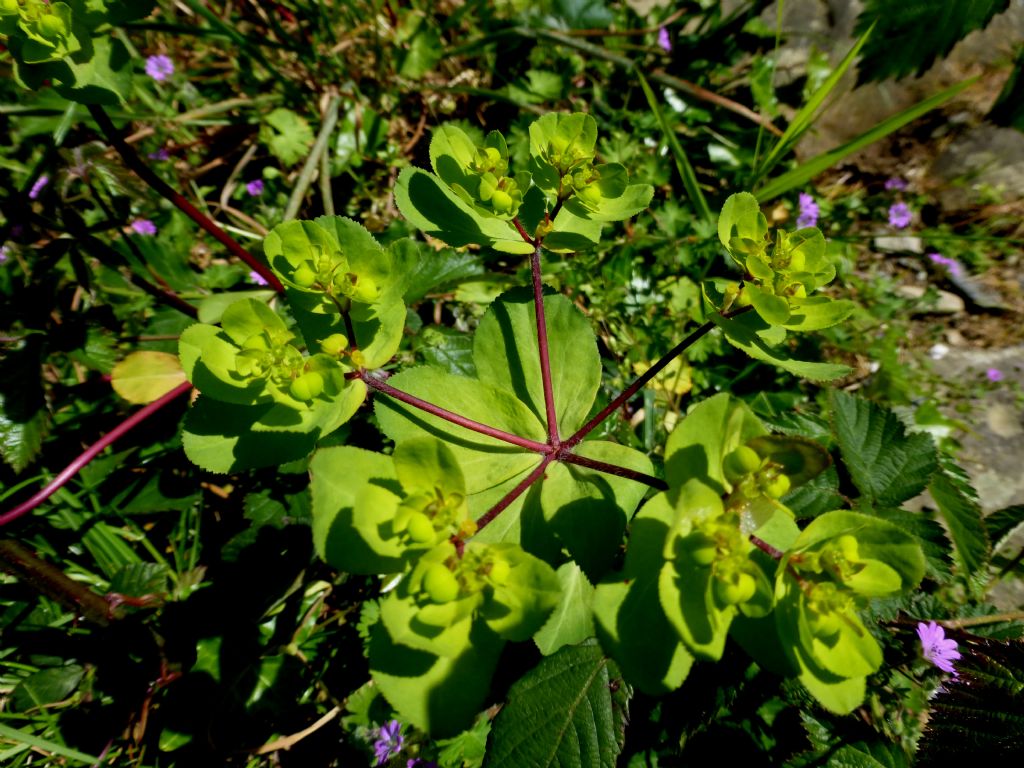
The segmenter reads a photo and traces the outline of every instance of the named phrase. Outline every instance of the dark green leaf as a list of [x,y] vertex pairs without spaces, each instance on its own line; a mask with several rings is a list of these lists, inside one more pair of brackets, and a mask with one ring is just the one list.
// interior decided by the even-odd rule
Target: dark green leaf
[[940,462],[941,471],[935,474],[929,486],[929,490],[947,524],[958,558],[969,576],[983,571],[988,562],[991,551],[977,495],[964,471],[944,457]]
[[607,658],[595,641],[576,646],[565,648],[544,661],[510,688],[508,700],[493,724],[485,765],[506,768],[613,768],[624,741],[630,691],[619,675],[615,664]]
[[921,492],[937,467],[936,451],[931,436],[923,433],[908,434],[903,424],[891,410],[866,400],[838,391],[832,391],[831,398],[833,427],[843,459],[857,488],[868,499],[885,505],[896,506]]

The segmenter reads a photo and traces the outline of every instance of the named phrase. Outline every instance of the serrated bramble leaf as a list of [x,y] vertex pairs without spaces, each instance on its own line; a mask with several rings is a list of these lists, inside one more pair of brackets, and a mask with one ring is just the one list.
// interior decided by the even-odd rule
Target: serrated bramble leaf
[[896,506],[921,492],[937,467],[936,450],[931,437],[924,433],[908,434],[903,424],[891,410],[866,400],[838,391],[832,391],[831,398],[833,427],[844,462],[855,484],[865,497],[882,505]]
[[940,462],[940,471],[934,474],[928,486],[930,493],[947,525],[959,561],[969,576],[983,572],[988,563],[991,552],[990,544],[977,495],[964,471],[950,460],[943,458]]
[[568,647],[542,660],[538,666],[513,685],[509,692],[508,701],[499,713],[492,728],[485,765],[506,768],[583,768],[587,766],[613,766],[623,746],[630,694],[628,686],[620,679],[614,663],[605,657],[600,647],[594,641],[577,646]]

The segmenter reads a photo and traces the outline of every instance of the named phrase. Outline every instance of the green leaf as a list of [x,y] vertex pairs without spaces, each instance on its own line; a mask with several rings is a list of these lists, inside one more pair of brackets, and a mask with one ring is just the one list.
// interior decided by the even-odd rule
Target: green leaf
[[718,218],[717,229],[720,242],[736,258],[739,265],[745,268],[745,260],[741,260],[734,252],[736,242],[750,242],[755,249],[753,253],[763,252],[768,228],[767,219],[761,211],[758,201],[753,195],[747,192],[741,192],[732,195],[727,199]]
[[576,563],[568,562],[559,567],[557,574],[560,587],[560,601],[545,624],[535,635],[534,640],[539,650],[547,657],[566,645],[575,645],[594,635],[594,627],[591,611],[594,589],[587,577]]
[[628,185],[621,195],[611,198],[603,198],[591,207],[584,206],[575,195],[566,202],[565,209],[570,211],[580,219],[607,223],[627,220],[648,208],[653,197],[653,186],[640,184]]
[[833,427],[843,459],[857,488],[870,500],[883,505],[896,506],[921,492],[937,467],[937,456],[932,438],[926,433],[907,434],[904,425],[890,409],[839,391],[832,391],[830,395]]
[[987,535],[991,542],[993,550],[1002,546],[1018,527],[1024,524],[1024,505],[1016,504],[996,511],[986,517],[984,522]]
[[276,108],[266,116],[260,130],[260,139],[284,165],[293,165],[306,156],[314,139],[313,131],[306,119],[286,108]]
[[125,103],[131,95],[132,89],[131,56],[122,41],[107,35],[92,38],[92,51],[86,53],[85,49],[63,60],[71,71],[71,77],[55,85],[55,89],[66,99],[80,103],[113,105]]
[[[647,487],[635,481],[572,464],[560,462],[549,466],[541,483],[540,502],[545,520],[562,545],[590,578],[596,581],[607,571],[621,544],[623,533],[627,522],[646,493]],[[649,474],[654,471],[648,456],[628,447],[605,441],[587,441],[578,446],[575,453],[583,457]]]
[[695,405],[669,435],[665,450],[665,472],[668,483],[674,487],[679,487],[694,479],[722,494],[726,492],[727,483],[723,473],[723,460],[731,451],[753,439],[768,434],[760,422],[743,402],[731,397],[728,393],[719,393]]
[[991,548],[977,494],[965,472],[949,459],[941,459],[940,471],[934,474],[928,486],[929,491],[944,519],[955,547],[957,558],[962,565],[967,575],[972,576],[984,573],[991,554]]
[[516,254],[533,253],[534,247],[523,240],[511,222],[494,217],[485,217],[462,200],[434,175],[416,168],[406,168],[400,174],[394,190],[396,203],[405,218],[422,231],[454,247],[460,247],[473,244],[489,247],[502,252]]
[[236,405],[200,396],[186,416],[182,439],[186,454],[192,462],[212,472],[226,473],[259,467],[279,465],[302,458],[310,453],[319,437],[349,419],[365,399],[366,387],[361,381],[351,382],[337,398],[317,409],[308,411],[304,423],[297,412],[277,404],[249,406]]
[[15,711],[24,712],[63,701],[76,689],[83,678],[85,671],[83,667],[76,664],[40,670],[23,679],[14,689],[11,702]]
[[14,420],[2,410],[4,396],[0,395],[0,454],[8,465],[19,474],[27,468],[38,455],[41,449],[43,441],[50,429],[51,419],[47,410],[43,409],[36,410],[27,420]]
[[249,299],[265,304],[275,296],[276,292],[270,289],[235,291],[214,294],[203,299],[197,306],[199,322],[206,324],[216,324],[221,322],[225,310],[231,305],[239,301]]
[[802,331],[810,331],[831,327],[847,319],[857,306],[851,301],[843,299],[838,300],[825,296],[811,296],[809,297],[792,297],[787,299],[789,314],[788,319],[780,324],[787,329]]
[[727,319],[716,313],[712,313],[709,318],[722,329],[727,341],[754,359],[772,364],[797,376],[815,381],[826,381],[842,377],[850,373],[852,369],[844,365],[794,360],[784,349],[770,345],[761,334],[764,332],[763,320],[749,314]]
[[[532,291],[517,289],[501,295],[490,307],[480,323],[474,339],[474,359],[480,379],[512,392],[531,409],[541,423],[546,424],[546,414],[539,355],[537,327]],[[596,396],[601,380],[601,363],[594,333],[588,320],[565,296],[548,294],[543,299],[548,337],[553,394],[560,435],[570,435],[582,425]]]
[[585,251],[597,246],[600,242],[603,224],[598,220],[591,218],[582,218],[574,213],[567,207],[563,207],[554,218],[551,232],[544,239],[544,249],[558,253],[565,253]]
[[[390,536],[390,524],[399,502],[397,477],[392,460],[384,455],[349,446],[320,449],[310,461],[313,525],[313,543],[319,556],[337,569],[353,573],[372,574],[399,572],[404,568],[403,549],[395,537]],[[362,514],[356,516],[357,503]]]
[[668,502],[666,494],[662,493],[650,499],[636,516],[631,526],[630,536],[623,572],[605,578],[595,589],[593,605],[594,619],[602,644],[616,660],[628,681],[647,693],[654,695],[665,693],[679,687],[689,673],[693,659],[666,618],[660,603],[658,581],[664,561],[665,542],[676,517],[675,508]]
[[504,641],[481,623],[475,624],[464,651],[455,657],[438,656],[397,643],[389,635],[384,623],[378,622],[372,629],[369,648],[370,671],[375,683],[402,719],[436,737],[451,736],[466,728],[484,704]]
[[90,765],[100,763],[102,759],[65,746],[61,744],[26,731],[17,729],[4,724],[0,722],[0,736],[11,741],[16,744],[26,744],[39,749],[43,753],[50,755],[55,755]]
[[594,641],[579,646],[566,648],[542,660],[538,666],[511,687],[507,701],[495,720],[484,765],[518,768],[613,766],[623,746],[628,712],[629,689],[621,680],[617,669]]
[[907,759],[899,746],[877,741],[869,743],[843,744],[831,756],[826,764],[826,768],[908,768]]
[[114,389],[121,397],[134,404],[146,404],[158,399],[186,381],[186,377],[178,357],[172,354],[153,351],[138,351],[132,353],[114,367],[111,377],[111,383]]

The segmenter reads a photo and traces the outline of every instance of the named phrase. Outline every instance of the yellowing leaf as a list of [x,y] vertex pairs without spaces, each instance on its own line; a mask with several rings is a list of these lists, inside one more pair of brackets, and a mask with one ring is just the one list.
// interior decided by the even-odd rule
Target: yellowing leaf
[[154,401],[187,380],[177,356],[169,353],[150,351],[139,351],[131,354],[115,366],[112,372],[112,384],[115,391],[123,398],[134,404],[146,404]]

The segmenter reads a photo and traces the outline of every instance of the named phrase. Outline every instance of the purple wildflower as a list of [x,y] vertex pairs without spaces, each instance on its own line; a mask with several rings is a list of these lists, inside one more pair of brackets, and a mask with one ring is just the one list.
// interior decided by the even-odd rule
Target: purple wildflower
[[957,674],[952,661],[960,659],[961,655],[957,650],[957,643],[953,640],[945,638],[944,629],[933,621],[928,623],[918,622],[917,633],[921,640],[923,657],[940,669],[955,676]]
[[938,266],[946,268],[951,275],[958,277],[963,276],[963,267],[956,259],[949,257],[945,257],[938,253],[928,253],[927,258]]
[[812,227],[816,226],[819,214],[819,207],[810,194],[800,192],[798,201],[799,211],[796,224],[798,228]]
[[146,74],[156,81],[161,82],[174,74],[175,68],[173,61],[167,56],[160,54],[150,56],[146,59],[145,70]]
[[885,190],[890,191],[902,191],[907,188],[907,184],[903,179],[896,177],[892,177],[887,180],[884,185]]
[[991,367],[986,370],[986,378],[991,382],[998,382],[1003,380],[1004,376],[1003,372],[997,368]]
[[666,27],[660,27],[657,40],[658,44],[666,53],[670,53],[672,49],[672,45],[668,31]]
[[152,236],[157,234],[157,228],[153,222],[147,219],[137,219],[131,223],[130,227],[136,234],[144,236]]
[[402,725],[398,720],[392,720],[378,730],[378,737],[373,745],[377,766],[382,766],[390,759],[400,753],[405,739],[401,734]]
[[169,159],[169,154],[166,148],[161,148],[156,151],[148,154],[148,158],[159,161],[165,161]]
[[898,202],[889,207],[888,213],[888,218],[890,226],[900,229],[907,227],[910,223],[912,218],[912,213],[908,205],[902,202]]
[[246,183],[245,187],[248,194],[254,197],[260,196],[264,190],[264,183],[262,179],[255,179]]
[[37,179],[32,186],[28,194],[29,199],[36,200],[49,182],[49,176],[44,174]]
[[6,262],[9,257],[10,253],[8,246],[6,244],[0,247],[0,263]]
[[251,270],[249,274],[249,280],[254,283],[261,286],[267,286],[268,282],[260,273],[255,270]]

